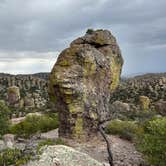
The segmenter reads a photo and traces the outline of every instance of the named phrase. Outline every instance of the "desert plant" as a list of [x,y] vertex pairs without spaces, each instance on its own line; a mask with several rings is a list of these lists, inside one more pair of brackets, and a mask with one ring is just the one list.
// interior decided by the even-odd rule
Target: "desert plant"
[[165,166],[166,164],[166,117],[162,117],[164,118],[159,118],[151,120],[144,125],[145,134],[143,134],[140,138],[139,136],[139,141],[137,142],[137,146],[140,151],[144,154],[145,154],[146,158],[151,165],[158,166]]
[[58,128],[58,119],[57,114],[53,116],[52,117],[47,115],[43,115],[39,116],[35,115],[27,116],[24,121],[23,121],[18,124],[11,126],[10,131],[11,133],[15,134],[19,137],[23,137],[27,138],[37,133],[46,132],[50,130]]
[[116,119],[111,121],[110,121],[108,125],[106,126],[105,130],[107,134],[112,134],[119,135],[120,137],[131,141],[132,140],[135,138],[138,133],[140,135],[142,132],[143,134],[143,129],[140,127],[138,125],[135,121],[123,121]]
[[95,31],[93,29],[89,29],[85,32],[88,34],[91,34]]
[[26,163],[30,160],[31,157],[23,154],[21,150],[17,149],[6,149],[1,152],[0,153],[0,165],[3,166],[7,166],[11,165],[20,166]]

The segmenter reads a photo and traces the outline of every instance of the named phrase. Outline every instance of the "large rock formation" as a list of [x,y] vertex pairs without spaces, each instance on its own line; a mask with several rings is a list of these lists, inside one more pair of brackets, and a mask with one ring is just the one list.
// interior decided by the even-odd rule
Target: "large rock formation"
[[100,123],[108,118],[110,94],[115,89],[118,84],[122,66],[123,62],[120,50],[116,42],[116,40],[109,31],[105,30],[98,30],[96,31],[88,31],[85,36],[79,38],[75,40],[71,43],[69,48],[65,49],[59,56],[57,61],[52,70],[50,77],[49,86],[49,90],[50,96],[53,101],[56,105],[59,115],[60,122],[59,131],[60,136],[78,138],[82,139],[86,137],[97,133],[97,128],[99,123]]
[[12,86],[8,88],[8,99],[9,105],[13,105],[13,106],[17,104],[18,105],[19,104],[20,96],[20,91],[19,87],[15,86]]

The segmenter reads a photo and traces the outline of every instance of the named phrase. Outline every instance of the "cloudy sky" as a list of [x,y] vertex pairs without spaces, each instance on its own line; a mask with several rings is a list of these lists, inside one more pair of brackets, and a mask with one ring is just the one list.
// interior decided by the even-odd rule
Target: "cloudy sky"
[[150,72],[166,72],[166,0],[86,0],[9,0],[0,0],[0,72],[15,73],[30,73],[50,71],[60,51],[67,47],[72,40],[79,36],[83,36],[88,28],[99,29],[97,28],[109,29],[116,37],[121,48],[125,63],[123,69],[123,75],[127,75]]

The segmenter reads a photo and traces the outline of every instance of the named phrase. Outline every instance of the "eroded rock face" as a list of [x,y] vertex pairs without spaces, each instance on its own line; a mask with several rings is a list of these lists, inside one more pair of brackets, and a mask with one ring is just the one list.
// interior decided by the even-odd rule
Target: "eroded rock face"
[[65,49],[59,56],[57,61],[53,68],[50,76],[49,87],[49,93],[52,100],[55,104],[59,113],[59,117],[60,123],[59,132],[60,136],[69,137],[81,138],[90,136],[97,133],[97,127],[99,122],[106,120],[109,116],[108,114],[109,110],[108,105],[110,98],[110,93],[115,89],[118,84],[122,66],[123,62],[120,50],[116,42],[116,40],[109,31],[105,30],[99,30],[88,33],[84,36],[77,39],[72,42],[69,48]]

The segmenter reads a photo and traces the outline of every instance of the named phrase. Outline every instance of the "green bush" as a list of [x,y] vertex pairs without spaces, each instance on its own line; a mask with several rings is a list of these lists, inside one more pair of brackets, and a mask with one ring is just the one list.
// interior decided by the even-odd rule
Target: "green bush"
[[27,138],[37,133],[46,132],[50,130],[58,128],[58,118],[57,114],[53,116],[43,115],[39,116],[35,115],[27,116],[26,119],[18,124],[11,126],[10,131],[11,133],[15,134],[19,137],[22,137]]
[[0,101],[0,136],[4,134],[8,131],[9,127],[9,117],[10,111],[8,107],[6,106],[4,102]]
[[131,141],[132,140],[136,137],[137,134],[139,134],[143,133],[143,129],[140,127],[133,121],[126,121],[116,120],[112,120],[112,122],[111,120],[107,126],[106,126],[105,130],[107,134],[112,134],[119,135],[120,137]]
[[88,34],[91,34],[95,31],[93,29],[89,29],[85,32]]
[[15,149],[6,149],[1,152],[0,153],[0,165],[3,166],[7,166],[11,165],[20,166],[27,163],[30,159],[30,156],[24,155],[23,154],[21,150]]
[[165,166],[166,164],[166,117],[162,117],[164,118],[160,118],[151,120],[145,124],[144,128],[145,132],[145,134],[140,137],[139,136],[139,140],[137,143],[138,148],[142,153],[146,155],[146,159],[147,159],[149,163],[155,166]]
[[137,110],[129,112],[128,112],[126,116],[128,118],[126,119],[134,120],[139,121],[137,122],[143,123],[150,120],[152,118],[156,115],[156,112],[153,110],[144,111],[142,110]]

